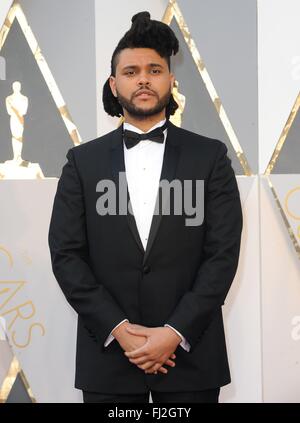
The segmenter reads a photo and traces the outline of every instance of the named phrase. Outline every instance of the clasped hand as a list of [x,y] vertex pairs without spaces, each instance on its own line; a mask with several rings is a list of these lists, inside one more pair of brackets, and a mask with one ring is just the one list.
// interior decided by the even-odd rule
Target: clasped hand
[[159,371],[166,374],[168,370],[161,366],[165,364],[174,367],[176,363],[172,360],[176,358],[174,352],[181,341],[181,337],[172,329],[168,327],[160,327],[150,328],[143,326],[134,324],[130,324],[126,329],[127,332],[134,335],[146,337],[146,342],[140,347],[132,351],[125,351],[124,353],[131,363],[135,364],[146,373],[156,373]]

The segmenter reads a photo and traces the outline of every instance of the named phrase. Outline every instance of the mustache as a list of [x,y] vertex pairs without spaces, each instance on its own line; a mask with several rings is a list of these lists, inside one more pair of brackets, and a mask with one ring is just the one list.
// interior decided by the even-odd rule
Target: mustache
[[148,88],[141,88],[135,92],[132,97],[134,97],[140,94],[140,92],[146,92],[150,93],[155,96],[157,97],[157,93],[152,90],[151,90]]

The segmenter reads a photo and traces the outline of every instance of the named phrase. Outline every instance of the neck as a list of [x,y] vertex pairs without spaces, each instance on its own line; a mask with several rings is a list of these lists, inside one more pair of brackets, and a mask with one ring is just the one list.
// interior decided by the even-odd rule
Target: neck
[[143,117],[144,116],[138,117],[137,117],[130,115],[125,111],[124,116],[124,120],[125,122],[133,125],[138,128],[144,132],[146,132],[157,123],[161,121],[166,118],[165,113],[165,111],[153,116],[149,116]]

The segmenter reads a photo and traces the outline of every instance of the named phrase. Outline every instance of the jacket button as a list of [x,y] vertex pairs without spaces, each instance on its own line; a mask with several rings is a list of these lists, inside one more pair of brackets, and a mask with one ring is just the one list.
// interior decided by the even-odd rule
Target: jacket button
[[150,267],[147,265],[146,264],[143,268],[143,273],[146,274],[150,272]]

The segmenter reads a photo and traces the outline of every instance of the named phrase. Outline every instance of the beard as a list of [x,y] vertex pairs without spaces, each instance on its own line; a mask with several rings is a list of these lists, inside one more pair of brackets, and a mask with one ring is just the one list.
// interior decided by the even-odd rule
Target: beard
[[134,95],[129,99],[123,97],[117,90],[117,99],[122,108],[126,110],[130,116],[141,119],[156,115],[163,111],[169,103],[172,92],[171,88],[163,97],[159,98],[156,93],[151,93],[156,96],[157,100],[158,98],[156,105],[150,108],[146,109],[136,106],[133,102]]

